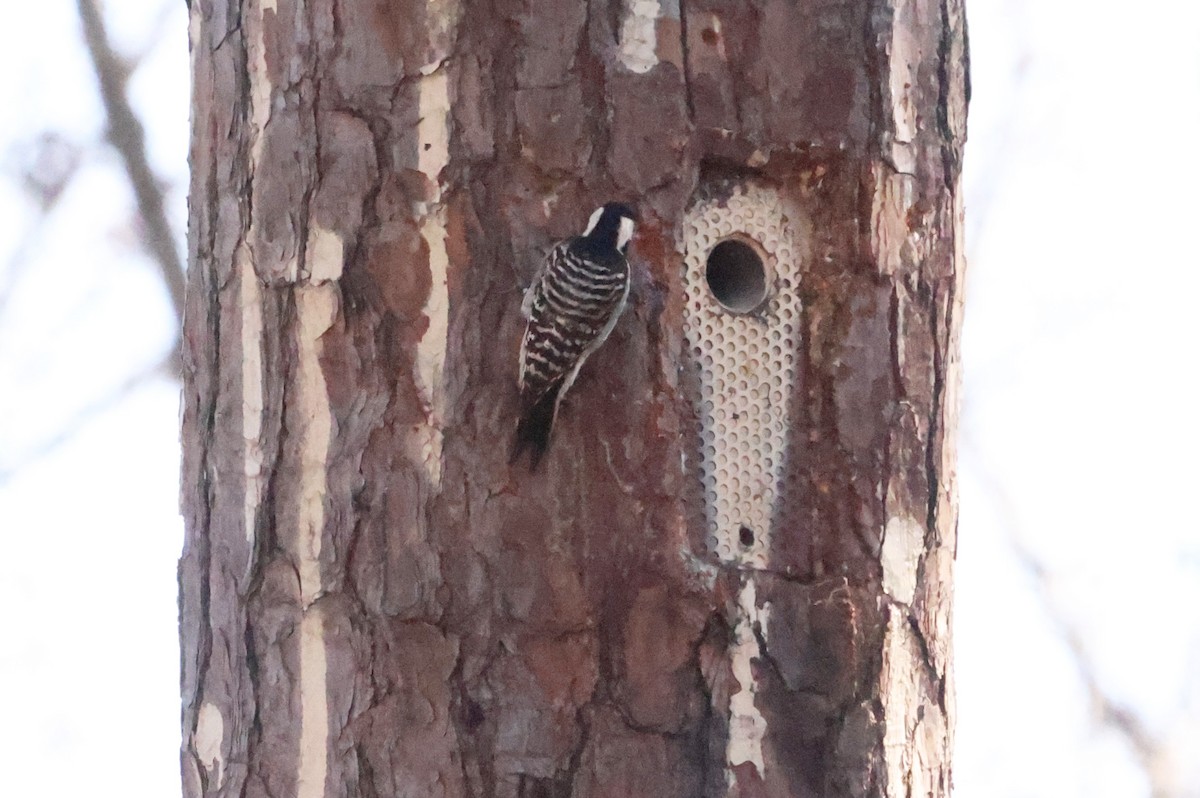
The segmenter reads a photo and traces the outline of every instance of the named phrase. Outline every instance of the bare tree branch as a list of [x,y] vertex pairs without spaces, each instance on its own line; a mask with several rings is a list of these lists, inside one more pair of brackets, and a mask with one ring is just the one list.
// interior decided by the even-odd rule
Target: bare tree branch
[[[178,320],[182,321],[184,306],[184,270],[165,211],[163,197],[147,158],[143,126],[131,108],[126,93],[128,70],[109,42],[102,15],[96,0],[76,0],[89,53],[93,63],[108,121],[108,137],[122,159],[135,194],[139,212],[144,225],[143,234],[145,245],[159,266]],[[179,373],[178,336],[175,351],[171,359],[175,372]]]
[[1036,595],[1048,619],[1065,644],[1093,707],[1101,722],[1125,739],[1149,782],[1152,798],[1183,798],[1184,793],[1179,790],[1170,763],[1169,746],[1155,735],[1134,710],[1120,703],[1103,688],[1082,634],[1054,597],[1053,576],[1025,544],[1018,531],[1020,527],[1018,514],[1010,496],[999,478],[982,463],[984,459],[971,445],[965,433],[961,438],[960,458],[972,457],[975,473],[990,495],[998,512],[1005,535],[1019,563],[1032,577]]
[[151,378],[158,376],[168,376],[177,380],[176,364],[169,355],[162,361],[131,375],[111,391],[82,408],[63,424],[48,438],[40,443],[36,448],[22,456],[18,461],[0,467],[0,485],[4,485],[16,475],[55,451],[70,440],[101,414],[115,407],[135,390]]
[[46,214],[42,212],[32,225],[23,230],[14,254],[9,258],[6,266],[0,276],[0,320],[4,320],[10,305],[18,291],[22,278],[32,267],[33,262],[28,253],[37,240],[45,224]]
[[77,147],[53,132],[45,132],[20,149],[27,150],[13,160],[17,162],[13,170],[19,177],[21,185],[30,201],[37,206],[37,214],[21,233],[21,237],[0,272],[0,320],[4,319],[10,302],[18,291],[22,276],[34,265],[30,254],[32,249],[39,244],[42,233],[78,170],[82,157]]

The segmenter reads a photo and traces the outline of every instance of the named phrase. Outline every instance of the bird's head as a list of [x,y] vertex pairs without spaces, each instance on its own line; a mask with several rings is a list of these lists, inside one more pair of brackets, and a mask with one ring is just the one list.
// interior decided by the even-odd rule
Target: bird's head
[[637,215],[633,208],[628,205],[617,202],[609,202],[594,211],[584,232],[585,237],[598,244],[615,249],[623,254],[634,233]]

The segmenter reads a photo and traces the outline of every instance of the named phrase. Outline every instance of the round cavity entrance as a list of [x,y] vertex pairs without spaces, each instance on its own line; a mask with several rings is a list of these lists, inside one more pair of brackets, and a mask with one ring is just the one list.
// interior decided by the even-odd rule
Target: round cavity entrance
[[722,307],[734,313],[747,313],[759,307],[765,299],[767,293],[765,268],[762,257],[756,249],[748,243],[735,237],[719,242],[709,253],[706,263],[705,279],[713,296]]

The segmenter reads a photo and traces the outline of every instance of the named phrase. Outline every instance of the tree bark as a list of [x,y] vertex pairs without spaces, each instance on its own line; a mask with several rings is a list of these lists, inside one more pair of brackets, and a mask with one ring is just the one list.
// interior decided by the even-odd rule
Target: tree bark
[[[968,93],[962,0],[635,0],[577,3],[554,0],[192,0],[194,99],[183,425],[185,545],[180,564],[184,791],[186,796],[690,796],[896,796],[949,794],[953,717],[950,618],[957,508],[953,474],[963,273],[960,168]],[[718,477],[710,381],[693,313],[717,313],[686,280],[705,241],[683,222],[703,207],[722,217],[739,191],[767,197],[791,243],[769,254],[779,298],[798,314],[777,357],[789,370],[771,521],[765,527],[730,531],[714,508],[733,484]],[[516,412],[521,297],[552,242],[579,232],[594,206],[619,198],[640,208],[629,309],[564,401],[549,454],[537,474],[506,464]]]

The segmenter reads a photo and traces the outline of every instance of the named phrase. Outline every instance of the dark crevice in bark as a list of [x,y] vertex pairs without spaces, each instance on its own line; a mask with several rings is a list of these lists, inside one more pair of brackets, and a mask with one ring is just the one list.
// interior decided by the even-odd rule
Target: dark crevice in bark
[[[249,51],[241,22],[239,5],[238,36],[235,42],[237,67],[234,71],[238,92],[235,110],[230,115],[231,129],[219,133],[236,140],[236,150],[238,173],[234,179],[239,196],[238,211],[237,241],[232,250],[235,257],[240,248],[248,245],[246,240],[253,215],[254,204],[253,187],[254,176],[250,174],[251,158],[251,148],[247,133],[252,127],[251,84],[249,64]],[[229,277],[234,280],[234,264],[230,264]],[[220,209],[219,198],[214,208]],[[217,302],[216,306],[219,313],[221,303]],[[247,261],[253,265],[253,257]]]
[[201,791],[201,795],[207,795],[209,790],[209,777],[206,769],[195,754],[190,750],[186,750],[185,755],[191,757],[194,764],[194,768],[199,778]]
[[[244,764],[246,769],[239,788],[239,798],[245,798],[248,786],[259,765],[258,752],[263,732],[260,715],[260,703],[258,699],[260,679],[260,670],[255,646],[253,622],[251,613],[245,613],[243,640],[246,662],[247,688],[251,713],[249,728],[245,730],[246,747]],[[248,600],[244,606],[249,607],[253,606]]]
[[875,176],[867,163],[860,165],[860,173],[856,188],[855,199],[855,220],[857,243],[857,256],[869,263],[873,261],[872,244],[871,240],[876,186]]
[[[264,449],[261,467],[262,494],[255,511],[255,565],[249,569],[244,593],[240,596],[240,614],[246,618],[243,639],[245,651],[247,704],[251,713],[250,726],[246,733],[245,763],[246,771],[240,792],[241,798],[245,798],[249,782],[261,768],[269,772],[277,765],[260,761],[260,748],[264,743],[260,693],[263,682],[255,636],[262,631],[254,621],[262,618],[264,566],[283,553],[279,533],[282,486],[280,481],[285,475],[280,467],[288,450],[289,439],[287,426],[288,394],[295,377],[294,366],[287,354],[290,350],[283,339],[296,323],[293,296],[289,291],[263,284],[260,289],[264,318],[270,318],[272,309],[277,311],[278,326],[264,325],[262,344],[262,362],[264,371],[280,375],[278,382],[264,381],[261,428],[263,441],[275,443],[272,449]],[[287,559],[299,591],[300,579],[297,563]],[[263,778],[261,786],[265,791],[267,782]]]
[[[608,85],[608,67],[602,54],[594,52],[591,46],[592,34],[592,13],[594,5],[604,0],[586,0],[586,10],[577,50],[576,77],[581,85],[581,93],[587,113],[586,129],[590,131],[591,147],[587,165],[578,177],[585,186],[595,183],[595,178],[607,173],[606,164],[612,140]],[[619,28],[619,13],[616,19],[610,19],[610,28],[615,35]]]
[[794,354],[797,384],[790,399],[792,424],[791,438],[785,452],[781,471],[793,487],[778,501],[776,514],[772,521],[774,528],[786,530],[796,549],[787,553],[792,566],[777,575],[786,580],[794,580],[803,584],[813,580],[815,562],[819,548],[817,524],[813,523],[811,510],[815,502],[815,485],[809,470],[813,437],[817,430],[817,421],[813,398],[818,384],[812,349],[813,325],[812,309],[815,298],[809,286],[811,269],[803,275],[796,289],[801,295],[796,346]]
[[[347,254],[344,272],[353,278],[366,273],[368,245],[374,242],[380,227],[377,203],[384,184],[383,175],[392,169],[390,149],[387,145],[389,126],[385,120],[348,110],[338,109],[342,113],[346,113],[364,123],[372,137],[375,168],[370,184],[364,194],[361,209],[361,223],[353,246]],[[342,289],[343,298],[350,294],[358,300],[358,292],[352,292]]]
[[867,83],[869,96],[868,111],[868,134],[877,156],[889,162],[887,142],[891,129],[889,107],[890,84],[887,74],[888,62],[891,56],[890,50],[880,45],[890,38],[891,29],[894,24],[894,9],[893,0],[871,0],[864,18],[863,36],[865,69],[868,77]]
[[688,117],[689,127],[694,130],[696,122],[696,117],[693,92],[690,54],[688,9],[690,4],[690,0],[678,0],[679,17],[680,21],[681,55],[682,61],[681,75],[685,96],[685,101]]
[[[858,501],[852,479],[854,473],[853,457],[839,431],[838,416],[840,412],[837,397],[839,375],[838,366],[841,362],[840,348],[853,322],[853,312],[849,304],[841,298],[824,297],[824,311],[828,312],[827,329],[822,330],[823,344],[820,360],[822,370],[820,374],[821,400],[820,399],[822,451],[812,464],[820,473],[814,476],[814,481],[828,485],[829,489],[822,494],[827,498],[819,500],[823,506],[818,511],[818,517],[825,520],[830,541],[857,541],[861,557],[869,560],[873,557],[872,544],[862,536],[864,532],[854,521],[853,507]],[[822,553],[817,556],[823,567],[828,554]]]
[[455,666],[458,708],[459,713],[456,719],[462,726],[455,727],[465,733],[466,746],[464,750],[471,753],[478,769],[476,782],[479,788],[477,793],[471,793],[472,798],[497,798],[497,776],[495,763],[496,713],[488,714],[487,705],[476,701],[472,691],[481,691],[486,698],[494,701],[495,697],[489,686],[489,677],[504,645],[494,635],[484,641],[486,658],[474,679],[468,681],[462,671],[464,660],[463,644],[460,642],[458,658]]
[[897,606],[892,608],[892,612],[902,612],[913,636],[917,640],[925,677],[929,685],[934,688],[939,699],[939,707],[944,710],[945,682],[938,672],[933,655],[919,621],[915,614],[907,608]]
[[[268,510],[278,507],[280,467],[286,452],[286,393],[290,375],[285,373],[285,379],[277,384],[264,379],[260,424],[263,442],[274,443],[273,448],[264,447],[260,471],[262,493],[254,512],[254,537],[242,586],[242,599],[247,604],[259,595],[264,573],[261,566],[279,550],[277,514]],[[283,365],[283,354],[286,350],[280,338],[284,330],[290,330],[293,320],[291,311],[283,311],[279,328],[263,327],[261,361],[264,371],[273,371],[275,366]],[[264,317],[278,291],[266,285],[260,285]]]
[[[840,733],[839,725],[843,722],[840,712],[835,715],[826,713],[823,718],[824,732],[819,737],[819,753],[814,757],[811,751],[780,763],[784,782],[788,780],[791,793],[797,795],[811,794],[813,785],[826,782],[836,774],[830,772],[830,765],[834,760]],[[828,696],[814,691],[801,689],[793,690],[788,687],[780,664],[770,652],[765,632],[757,622],[751,627],[758,649],[758,666],[763,674],[756,679],[761,694],[783,692],[795,698],[811,697],[813,706],[829,705],[834,707],[837,703]],[[779,717],[768,720],[768,729],[772,728],[772,722],[788,726],[787,703],[775,699],[769,709],[782,710]],[[803,750],[801,740],[795,739],[789,741],[799,751]],[[788,736],[787,732],[775,729],[774,736]],[[764,749],[769,747],[764,739]],[[763,678],[769,673],[769,678]]]
[[972,95],[971,69],[969,35],[969,17],[964,4],[960,11],[962,29],[961,27],[962,44],[961,51],[963,75],[964,106],[969,107]]
[[[299,80],[300,111],[307,111],[308,122],[311,126],[311,169],[301,198],[297,228],[297,268],[299,277],[306,280],[311,276],[312,265],[308,263],[308,235],[311,222],[311,209],[313,201],[323,177],[321,170],[323,154],[320,122],[323,111],[321,100],[321,76],[326,72],[326,65],[321,55],[320,43],[316,41],[315,33],[318,29],[315,17],[318,7],[314,4],[305,3],[300,11],[307,27],[306,35],[309,39],[309,51],[304,53],[304,63],[307,68]],[[336,5],[336,0],[328,0],[331,6]]]
[[[211,602],[211,508],[216,497],[211,475],[213,467],[210,461],[216,428],[217,393],[221,384],[220,360],[214,357],[211,364],[200,365],[196,368],[212,372],[209,395],[196,397],[198,422],[192,443],[198,448],[195,493],[193,508],[196,514],[193,526],[186,538],[199,577],[197,587],[198,596],[197,621],[200,627],[193,632],[198,635],[194,676],[196,693],[191,707],[184,707],[194,713],[203,702],[205,683],[212,651]],[[207,332],[214,344],[211,352],[220,351],[221,336],[216,292],[207,284],[209,273],[205,272],[193,277],[194,282],[201,285],[207,298],[204,303]],[[183,574],[189,553],[186,549],[178,567],[180,588],[178,601],[181,621],[184,617],[187,592]],[[209,180],[209,208],[215,208],[215,180]],[[188,662],[181,662],[181,675],[186,676],[192,668]],[[210,225],[210,252],[214,244],[216,225]],[[181,659],[187,656],[187,645],[181,645]],[[185,363],[190,349],[185,345]],[[189,369],[185,366],[185,378]]]
[[384,798],[379,795],[375,782],[375,775],[370,760],[362,745],[356,745],[353,750],[358,771],[357,798]]
[[[265,452],[261,469],[263,484],[262,498],[255,512],[260,565],[281,552],[278,512],[263,511],[265,507],[277,510],[282,504],[278,498],[281,494],[279,481],[284,477],[279,466],[284,463],[290,441],[287,421],[289,392],[295,380],[295,365],[288,356],[290,350],[281,338],[296,326],[294,295],[286,290],[282,306],[276,305],[280,324],[273,329],[264,326],[262,362],[265,370],[270,370],[281,376],[274,391],[264,382],[262,430],[268,442],[274,434],[275,448]],[[255,568],[252,590],[248,591],[247,602],[256,596],[261,585],[262,568]],[[266,299],[276,297],[281,291],[263,286],[264,316],[270,304]],[[300,582],[299,572],[295,571],[298,586]],[[290,561],[289,566],[295,569],[297,564]]]
[[320,136],[315,111],[312,118],[313,130],[313,173],[307,181],[300,199],[296,230],[297,264],[297,279],[303,281],[309,280],[313,266],[308,261],[307,245],[312,203],[320,180]]
[[[469,192],[483,235],[492,246],[479,257],[484,274],[493,275],[501,272],[500,266],[507,265],[513,275],[515,287],[521,291],[535,276],[522,274],[514,258],[512,232],[503,214],[508,205],[506,190],[514,184],[514,164],[521,163],[520,139],[516,118],[516,81],[519,53],[518,48],[509,45],[515,36],[515,26],[510,18],[501,15],[493,2],[478,10],[489,18],[480,18],[477,25],[466,26],[467,42],[459,41],[459,47],[476,48],[481,53],[490,53],[491,70],[482,70],[480,95],[483,102],[491,102],[492,126],[491,135],[492,157],[477,168],[468,168],[458,184]],[[505,31],[504,37],[486,36],[483,31]],[[463,323],[453,317],[451,325]],[[451,171],[456,159],[451,157]]]
[[230,38],[242,32],[240,13],[240,6],[231,13],[234,18],[234,23],[228,30],[224,32],[220,39],[216,41],[212,48],[213,52],[215,53],[221,50]]
[[495,798],[495,778],[490,766],[492,758],[487,740],[480,740],[480,729],[489,721],[481,705],[472,697],[463,672],[464,656],[463,647],[460,643],[458,654],[450,680],[454,690],[451,718],[459,744],[459,759],[464,787],[471,798]]
[[937,518],[940,490],[939,476],[941,447],[938,440],[941,433],[939,415],[944,397],[945,366],[941,343],[943,339],[940,328],[941,320],[939,301],[941,293],[935,285],[929,293],[928,301],[930,318],[930,331],[933,344],[933,382],[925,450],[925,464],[927,491],[926,545],[931,547],[940,543],[937,527]]
[[[961,166],[959,151],[955,135],[950,122],[951,84],[950,70],[954,69],[951,56],[955,34],[950,18],[949,0],[939,0],[940,24],[937,57],[938,100],[936,108],[936,118],[939,134],[943,169],[942,176],[944,191],[952,191]],[[964,63],[964,69],[969,70],[969,65]]]
[[[901,341],[900,284],[894,279],[889,297],[888,332],[890,351],[893,404],[889,426],[891,431],[882,447],[882,460],[880,492],[883,497],[883,529],[880,535],[879,545],[881,552],[887,541],[887,528],[889,482],[893,473],[894,446],[896,442],[896,432],[903,429],[903,416],[907,401],[900,354]],[[901,446],[906,445],[908,441],[902,441]]]
[[[810,492],[814,538],[814,571],[819,574],[824,571],[826,564],[826,545],[842,538],[845,532],[842,528],[839,504],[843,487],[842,470],[840,466],[841,452],[836,423],[835,381],[827,371],[834,358],[835,341],[828,331],[818,331],[810,327],[806,339],[811,356],[813,343],[820,347],[812,374],[812,393],[813,427],[817,432],[819,443],[808,459],[807,485],[811,486]],[[838,490],[821,491],[823,475],[827,482],[838,485]],[[823,310],[828,313],[832,311],[826,297]]]
[[557,775],[553,777],[539,777],[520,774],[518,782],[517,798],[571,798],[573,791],[571,783],[562,775]]
[[584,755],[591,740],[591,714],[596,698],[595,690],[590,698],[576,711],[576,725],[579,731],[579,736],[569,758],[566,770],[557,781],[560,786],[560,793],[563,798],[569,798],[573,795],[576,780],[581,769]]
[[[181,663],[180,667],[181,681],[186,682],[187,675],[194,668],[193,676],[195,692],[193,696],[184,695],[183,714],[183,754],[196,760],[195,769],[201,779],[203,794],[207,794],[208,784],[207,770],[195,755],[191,747],[191,734],[196,728],[198,711],[205,699],[207,674],[211,663],[213,635],[211,615],[211,576],[212,562],[210,538],[208,534],[200,534],[198,530],[209,530],[211,522],[212,490],[208,476],[208,460],[215,422],[215,396],[209,404],[199,431],[201,489],[207,498],[195,508],[197,512],[196,528],[188,538],[192,550],[190,557],[196,561],[198,603],[196,618],[198,627],[187,630],[196,636],[195,664],[186,662],[187,653],[186,636],[180,648]],[[179,587],[179,616],[182,627],[185,616],[186,584],[184,579],[185,559],[190,556],[186,551],[177,568]],[[210,333],[217,339],[220,329],[214,324]],[[215,300],[207,307],[216,308]]]
[[701,633],[694,642],[689,660],[689,666],[694,668],[696,689],[702,697],[703,712],[692,731],[692,744],[689,749],[699,768],[699,797],[706,798],[714,793],[718,784],[723,785],[722,770],[714,760],[711,745],[724,742],[723,735],[719,735],[713,692],[704,674],[702,664],[702,651],[705,645],[720,645],[723,651],[727,647],[730,634],[727,623],[721,612],[713,611],[709,616]]
[[365,484],[363,490],[356,491],[351,499],[351,505],[356,511],[353,525],[348,536],[344,561],[344,571],[340,589],[352,602],[358,618],[365,622],[373,616],[358,589],[358,581],[355,577],[353,567],[357,560],[359,546],[364,536],[363,527],[369,516],[368,506],[361,501],[361,496],[365,489]]
[[811,586],[820,582],[821,578],[809,573],[803,573],[767,566],[758,567],[742,566],[729,566],[726,571],[736,573],[740,576],[745,576],[753,574],[760,575],[767,575],[782,582],[807,587]]
[[342,17],[342,0],[328,0],[332,37],[332,41],[318,42],[318,53],[320,44],[324,44],[330,46],[329,57],[329,63],[337,63],[345,51],[344,42],[346,38],[344,25]]
[[[619,43],[621,20],[621,15],[623,0],[585,0],[588,6],[587,14],[590,21],[591,7],[595,4],[603,5],[603,17],[611,36],[608,42],[615,48]],[[588,30],[589,26],[585,21],[584,29]]]
[[[895,401],[899,404],[905,402],[907,395],[907,391],[903,374],[900,349],[902,342],[901,315],[901,293],[904,289],[899,279],[893,279],[891,285],[892,289],[889,299],[889,306],[888,325],[890,344],[890,350]],[[885,476],[892,472],[885,462],[884,472]]]

